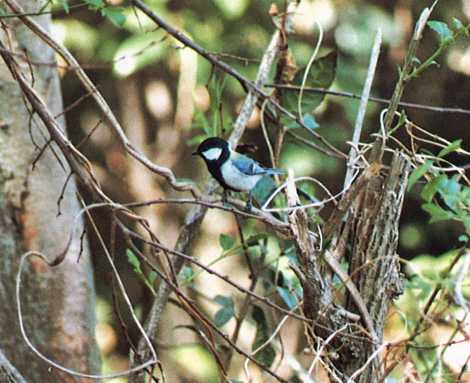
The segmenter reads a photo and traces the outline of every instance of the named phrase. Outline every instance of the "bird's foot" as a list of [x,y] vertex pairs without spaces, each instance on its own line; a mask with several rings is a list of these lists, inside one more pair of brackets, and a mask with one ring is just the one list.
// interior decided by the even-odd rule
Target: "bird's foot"
[[245,211],[249,213],[253,212],[252,211],[253,205],[252,201],[252,197],[251,194],[250,194],[247,202],[245,207]]
[[233,206],[228,202],[228,193],[225,189],[222,194],[222,203],[225,208],[229,208]]

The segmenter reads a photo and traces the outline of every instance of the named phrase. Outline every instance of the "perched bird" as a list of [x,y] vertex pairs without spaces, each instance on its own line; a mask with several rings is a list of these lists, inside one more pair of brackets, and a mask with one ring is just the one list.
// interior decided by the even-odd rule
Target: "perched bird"
[[201,156],[203,158],[210,173],[224,189],[224,191],[229,190],[240,192],[249,192],[249,199],[247,203],[247,210],[251,210],[252,202],[252,197],[251,193],[254,187],[263,176],[281,174],[285,173],[282,169],[266,168],[262,167],[259,163],[252,159],[231,149],[230,144],[226,141],[217,137],[210,137],[201,143],[193,154]]

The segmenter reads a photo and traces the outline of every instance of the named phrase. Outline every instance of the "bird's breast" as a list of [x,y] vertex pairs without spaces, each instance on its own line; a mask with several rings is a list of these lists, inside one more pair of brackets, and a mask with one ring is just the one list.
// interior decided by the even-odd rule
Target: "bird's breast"
[[225,183],[230,187],[236,190],[245,191],[249,191],[254,188],[257,183],[262,177],[264,175],[247,175],[243,173],[236,167],[235,167],[231,161],[226,161],[221,167],[221,173]]

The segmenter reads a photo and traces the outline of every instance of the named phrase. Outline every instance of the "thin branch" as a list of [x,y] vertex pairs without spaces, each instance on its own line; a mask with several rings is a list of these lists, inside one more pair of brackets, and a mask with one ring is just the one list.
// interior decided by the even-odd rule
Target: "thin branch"
[[258,81],[253,82],[242,75],[237,71],[223,61],[218,58],[219,57],[200,46],[164,20],[154,12],[141,0],[130,0],[130,3],[139,9],[160,27],[168,32],[172,36],[179,41],[186,47],[191,48],[215,66],[238,80],[242,86],[258,96],[268,100],[271,105],[279,112],[297,122],[303,128],[321,142],[326,147],[322,151],[330,155],[341,158],[346,158],[347,156],[330,143],[322,136],[308,128],[300,118],[287,110],[276,101],[267,93],[263,90]]
[[[50,14],[57,14],[58,12],[54,13],[54,11],[46,11],[42,10],[38,12],[24,12],[20,14],[16,13],[17,12],[10,14],[0,14],[0,19],[17,18],[21,16],[40,16]],[[70,10],[86,7],[89,5],[87,3],[83,3],[81,4],[73,4],[68,6]]]
[[[39,351],[33,344],[26,332],[23,319],[21,299],[21,293],[22,275],[25,264],[28,259],[35,256],[40,258],[44,262],[51,267],[55,266],[54,262],[50,262],[44,254],[35,251],[31,251],[22,255],[20,262],[16,279],[16,291],[17,311],[19,324],[22,337],[32,352],[49,365],[70,375],[84,378],[100,380],[105,379],[111,379],[129,375],[153,365],[158,362],[155,351],[150,341],[147,339],[148,343],[147,344],[152,354],[151,359],[142,364],[121,372],[104,375],[99,375],[83,373],[75,371],[53,361]],[[131,304],[121,280],[112,262],[111,263],[112,267],[117,279],[123,295],[129,307],[131,314],[136,322],[137,325],[142,332],[143,336],[146,336],[135,315]]]
[[27,382],[14,366],[11,363],[4,354],[1,348],[0,350],[0,367],[3,371],[4,372],[0,372],[0,377],[2,374],[6,374],[17,383],[27,383]]
[[[470,109],[436,106],[400,101],[398,104],[399,106],[428,111],[442,113],[470,115]],[[351,92],[332,90],[323,88],[309,87],[304,87],[304,93],[326,94],[333,96],[351,98],[360,100],[362,96]],[[300,86],[280,84],[267,84],[266,87],[269,87],[291,91],[300,92]],[[370,96],[368,101],[389,105],[391,101],[390,99]]]
[[380,28],[377,31],[373,47],[371,53],[368,71],[362,94],[358,112],[356,118],[353,134],[352,143],[347,164],[347,170],[344,182],[344,187],[350,186],[353,176],[354,169],[353,165],[358,155],[355,149],[359,143],[368,102],[373,81],[374,78],[378,60],[380,54],[380,50],[382,39],[382,32]]
[[[205,206],[200,205],[194,207],[187,215],[185,219],[185,225],[181,231],[174,250],[181,255],[188,252],[207,210]],[[233,126],[233,130],[228,140],[231,146],[235,148],[245,129],[246,125],[254,110],[260,95],[252,88],[250,88],[238,116]],[[162,283],[159,287],[156,298],[153,304],[148,317],[146,329],[150,337],[155,337],[160,320],[169,297],[172,290],[168,284]],[[277,55],[279,50],[280,33],[276,30],[262,58],[255,83],[256,83],[256,88],[261,87],[267,82],[270,70]],[[176,275],[180,272],[186,260],[182,256],[178,256],[172,260],[172,265]],[[159,20],[161,19],[157,16],[140,1],[132,2],[153,20]],[[215,181],[211,179],[204,189],[206,195],[210,194],[216,189],[217,185]],[[184,41],[191,41],[172,27],[162,21],[165,26],[169,28],[177,36]],[[144,352],[143,343],[139,342],[139,352]],[[205,54],[218,61],[217,59],[203,49]],[[135,382],[138,377],[132,376],[130,381]],[[131,355],[131,364],[133,359],[133,355]]]
[[[165,283],[181,300],[185,307],[185,311],[196,320],[201,321],[208,329],[213,331],[238,353],[250,360],[264,371],[280,382],[284,383],[288,383],[287,381],[279,376],[243,350],[239,347],[225,334],[218,328],[196,307],[192,301],[187,298],[177,285],[177,284],[167,277],[134,247],[141,260],[145,262],[150,268],[156,272]],[[130,231],[124,226],[121,223],[120,226],[124,232],[139,239],[138,235]]]
[[277,305],[265,297],[259,295],[254,292],[239,285],[226,276],[225,276],[203,264],[194,257],[175,250],[172,250],[161,244],[149,241],[125,227],[121,228],[130,236],[137,239],[150,246],[166,252],[184,260],[194,264],[208,273],[217,277],[241,292],[247,294],[270,307],[294,318],[305,322],[309,322],[309,319],[301,315],[293,313]]
[[[114,115],[111,109],[101,94],[74,57],[66,48],[57,42],[36,22],[29,17],[21,15],[23,11],[19,4],[14,0],[4,0],[13,12],[17,13],[22,22],[35,34],[63,58],[65,62],[74,68],[74,71],[80,81],[87,91],[94,99],[116,134],[119,140],[129,154],[130,155],[153,172],[165,178],[174,189],[180,191],[189,191],[196,197],[201,195],[199,189],[191,183],[183,182],[178,181],[173,172],[169,168],[155,164],[143,153],[133,146],[125,134],[124,130]],[[3,56],[6,52],[0,52]],[[0,46],[4,50],[5,46]]]
[[[437,2],[437,1],[429,8],[425,8],[422,12],[418,21],[416,24],[414,32],[406,54],[403,66],[400,70],[399,78],[394,90],[384,121],[384,130],[386,135],[390,130],[400,101],[409,78],[407,77],[413,68],[413,61],[426,24],[432,10]],[[376,140],[370,158],[370,162],[381,162],[384,152],[386,137],[379,136]]]

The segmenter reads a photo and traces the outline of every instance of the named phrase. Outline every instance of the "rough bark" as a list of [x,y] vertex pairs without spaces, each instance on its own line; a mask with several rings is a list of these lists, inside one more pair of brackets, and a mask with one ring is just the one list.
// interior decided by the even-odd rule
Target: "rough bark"
[[[338,205],[326,225],[324,231],[324,242],[329,244],[327,249],[317,249],[317,243],[308,231],[308,222],[306,214],[300,210],[295,211],[289,218],[301,261],[301,278],[304,289],[304,314],[315,323],[311,335],[325,339],[331,336],[329,347],[334,349],[337,357],[333,362],[345,381],[365,365],[368,360],[380,347],[383,341],[383,331],[387,313],[392,301],[402,290],[398,260],[396,254],[398,239],[398,228],[410,165],[408,159],[400,153],[395,153],[387,174],[383,176],[384,169],[377,163],[371,165],[355,182]],[[378,382],[381,375],[380,354],[353,378],[355,383]],[[335,272],[347,286],[344,306],[335,294],[335,289],[332,283]],[[345,256],[349,264],[349,280],[345,281],[338,263]],[[361,322],[351,321],[351,314],[360,314]],[[358,325],[362,325],[363,330],[358,331]]]
[[[398,259],[396,252],[398,241],[398,228],[410,165],[409,161],[402,155],[395,153],[389,172],[385,178],[379,175],[374,176],[364,190],[358,197],[351,208],[351,217],[348,223],[350,227],[350,247],[349,262],[350,274],[366,305],[375,328],[379,343],[383,342],[383,331],[387,314],[391,303],[403,290]],[[367,341],[362,343],[361,352],[356,358],[349,358],[344,362],[343,371],[349,376],[365,364],[367,360],[377,348],[376,344]],[[376,358],[361,374],[355,382],[362,383],[378,381],[381,374],[379,366],[380,358]],[[348,297],[346,309],[357,312],[354,302]]]
[[[0,349],[26,380],[32,382],[60,381],[65,382],[83,381],[53,370],[29,351],[19,331],[15,298],[15,279],[21,254],[28,250],[40,251],[52,258],[64,249],[73,220],[80,208],[76,196],[76,186],[73,178],[68,182],[61,204],[61,215],[57,216],[57,202],[69,172],[67,164],[54,145],[45,150],[35,168],[31,165],[38,153],[33,142],[42,147],[47,140],[48,134],[37,118],[33,118],[29,129],[30,114],[25,106],[21,91],[2,62],[0,66],[0,305]],[[41,261],[33,261],[25,273],[22,300],[26,330],[37,347],[52,359],[72,369],[90,373],[99,371],[99,356],[94,338],[94,289],[88,244],[85,237],[82,256],[77,264],[81,240],[77,234],[64,261],[58,268],[50,269]],[[53,52],[16,19],[10,19],[1,33],[0,38],[4,45],[17,52],[23,52],[34,62],[51,62],[55,61]],[[53,114],[58,114],[63,110],[58,72],[53,66],[29,66],[24,62],[23,70],[34,82],[34,87],[47,103]],[[41,5],[41,1],[23,0],[21,5],[29,12],[37,11]],[[35,19],[47,29],[50,22],[49,16],[42,16]],[[83,229],[83,222],[79,223],[77,233]],[[65,128],[63,118],[58,122]]]

